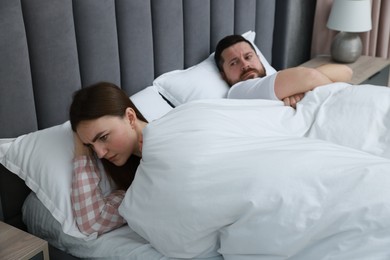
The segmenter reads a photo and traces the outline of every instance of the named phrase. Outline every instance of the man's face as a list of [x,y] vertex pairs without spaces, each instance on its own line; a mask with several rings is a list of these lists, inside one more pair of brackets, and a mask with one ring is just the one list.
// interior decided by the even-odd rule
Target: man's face
[[222,51],[221,56],[223,61],[223,69],[222,76],[230,85],[234,85],[235,83],[249,79],[260,77],[264,77],[266,75],[264,67],[261,62],[258,56],[252,48],[247,42],[239,42],[229,47]]

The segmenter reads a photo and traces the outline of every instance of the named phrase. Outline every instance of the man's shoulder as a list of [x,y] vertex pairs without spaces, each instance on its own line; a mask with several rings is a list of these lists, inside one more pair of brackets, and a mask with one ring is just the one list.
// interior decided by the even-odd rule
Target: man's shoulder
[[274,88],[274,81],[276,76],[276,72],[275,74],[268,75],[264,77],[260,78],[249,79],[244,81],[239,82],[233,85],[230,89],[227,96],[229,98],[236,98],[240,99],[245,98],[256,98],[271,99],[275,99]]
[[256,84],[256,83],[261,81],[266,77],[268,76],[266,76],[261,78],[260,77],[252,79],[248,79],[243,81],[238,82],[231,87],[232,88],[236,88],[238,86],[251,85]]

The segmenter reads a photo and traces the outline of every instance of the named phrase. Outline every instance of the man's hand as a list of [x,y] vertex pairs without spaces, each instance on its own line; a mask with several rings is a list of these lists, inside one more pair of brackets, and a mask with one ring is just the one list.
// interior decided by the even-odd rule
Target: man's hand
[[297,94],[284,98],[283,101],[286,106],[290,106],[294,108],[296,108],[296,104],[301,100],[303,99],[304,95],[304,93],[300,93],[298,94]]

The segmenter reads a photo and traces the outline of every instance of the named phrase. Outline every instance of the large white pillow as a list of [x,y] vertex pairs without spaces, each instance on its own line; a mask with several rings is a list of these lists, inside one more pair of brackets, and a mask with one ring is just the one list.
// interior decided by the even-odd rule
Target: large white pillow
[[131,100],[149,123],[161,117],[170,111],[173,108],[163,98],[157,91],[154,86],[150,86],[136,93],[130,97]]
[[63,124],[24,135],[18,137],[10,142],[6,142],[0,143],[0,163],[5,166],[8,170],[14,173],[24,180],[26,184],[37,196],[54,217],[62,226],[64,232],[72,236],[86,238],[78,229],[75,222],[72,211],[70,197],[73,168],[73,162],[72,164],[74,146],[73,141],[73,134],[68,121]]
[[254,41],[255,41],[256,33],[252,31],[249,31],[241,35],[251,42],[260,58],[260,60],[262,63],[266,71],[266,74],[269,75],[276,73],[276,70],[270,65],[268,61],[257,46]]
[[[226,98],[229,88],[228,84],[223,80],[214,61],[214,52],[209,57],[200,63],[184,70],[175,70],[163,74],[154,80],[153,84],[159,92],[175,106],[183,104],[193,100],[221,98]],[[268,75],[275,73],[276,71],[268,62],[258,48],[254,43],[256,33],[250,30],[242,35],[253,44],[265,68]]]
[[[73,170],[73,152],[74,148],[73,137],[73,133],[69,121],[62,124],[34,132],[11,139],[0,139],[0,164],[4,165],[8,170],[14,173],[24,180],[26,184],[36,195],[53,216],[61,225],[64,233],[76,237],[87,239],[95,238],[97,234],[87,236],[80,232],[74,219],[70,199]],[[167,103],[151,86],[137,93],[130,97],[140,111],[148,121],[152,121],[162,116],[172,108]],[[99,185],[105,195],[112,190],[112,186],[103,173],[102,180]]]

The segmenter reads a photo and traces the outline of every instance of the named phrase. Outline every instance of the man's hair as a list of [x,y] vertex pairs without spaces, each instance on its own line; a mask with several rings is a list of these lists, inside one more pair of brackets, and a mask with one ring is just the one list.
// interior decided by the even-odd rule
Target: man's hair
[[252,43],[242,36],[240,35],[230,35],[225,37],[219,41],[216,47],[214,58],[216,64],[220,72],[223,72],[223,63],[224,61],[221,55],[224,50],[235,44],[241,42],[247,42],[256,53],[256,51]]

